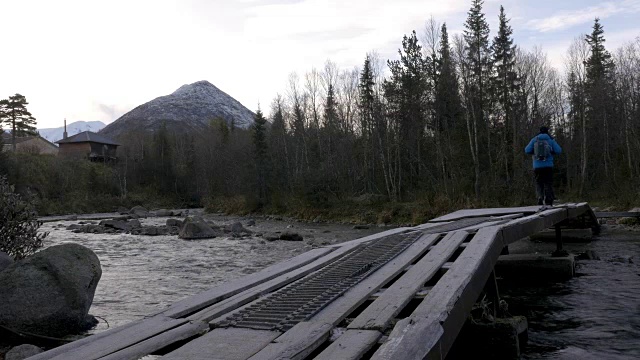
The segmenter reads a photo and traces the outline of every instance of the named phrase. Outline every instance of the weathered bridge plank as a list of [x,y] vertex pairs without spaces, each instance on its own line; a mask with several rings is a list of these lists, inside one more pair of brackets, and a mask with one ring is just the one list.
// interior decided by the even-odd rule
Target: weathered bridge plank
[[434,222],[451,221],[459,220],[461,219],[471,217],[477,217],[498,216],[518,213],[529,214],[534,213],[540,210],[540,206],[528,206],[526,207],[502,208],[474,209],[469,209],[459,210],[455,212],[433,219],[428,222],[432,223]]
[[348,330],[339,337],[328,347],[324,351],[314,358],[314,360],[334,360],[338,359],[343,360],[358,360],[375,345],[382,335],[379,331],[373,330]]
[[594,213],[597,218],[613,218],[632,217],[640,217],[640,212],[596,212]]
[[199,322],[189,322],[133,345],[100,358],[100,360],[136,360],[142,357],[155,352],[175,343],[195,336],[206,332],[209,328],[207,323]]
[[327,246],[329,248],[338,248],[349,245],[358,244],[364,243],[372,240],[379,239],[384,237],[393,235],[409,231],[414,229],[410,227],[401,227],[387,230],[374,234],[357,239],[333,245]]
[[277,331],[257,330],[241,328],[219,328],[211,331],[203,336],[198,338],[162,357],[162,360],[246,360],[282,334]]
[[448,352],[473,305],[481,292],[493,268],[493,264],[504,246],[501,237],[500,226],[480,229],[463,252],[455,261],[451,268],[431,290],[422,302],[409,317],[398,322],[392,331],[387,340],[374,355],[371,359],[408,359],[439,358]]
[[33,356],[31,360],[43,360],[50,359],[56,356],[87,345],[98,340],[108,337],[113,336],[115,333],[122,332],[132,327],[139,326],[142,322],[150,320],[148,319],[144,319],[131,322],[127,324],[114,328],[109,329],[103,332],[60,346],[37,355]]
[[[349,324],[348,328],[353,329],[376,330],[384,331],[395,317],[410,301],[415,295],[424,285],[429,280],[437,273],[459,247],[469,234],[465,231],[457,231],[448,234],[431,250],[417,263],[410,268],[403,276],[394,283],[383,293],[357,317]],[[438,237],[432,235],[434,240]]]
[[37,360],[43,359],[60,360],[94,360],[116,352],[145,340],[186,323],[188,320],[181,319],[177,319],[161,316],[156,316],[138,323],[121,331],[115,332],[108,336],[104,336],[85,343],[78,347],[50,356],[51,353],[47,352],[38,355]]

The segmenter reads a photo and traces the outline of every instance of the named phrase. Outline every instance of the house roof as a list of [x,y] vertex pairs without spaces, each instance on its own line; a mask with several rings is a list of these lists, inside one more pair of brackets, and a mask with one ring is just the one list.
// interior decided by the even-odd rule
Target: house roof
[[89,131],[85,131],[72,136],[55,142],[59,144],[72,143],[93,142],[103,144],[119,146],[120,144],[115,142],[112,140],[93,132]]
[[[46,139],[38,135],[32,135],[28,136],[17,136],[14,143],[18,144],[35,138],[39,138],[41,139],[52,146],[57,147],[57,146]],[[11,133],[7,132],[3,132],[1,138],[2,136],[2,143],[5,145],[11,145],[12,143],[12,138]]]

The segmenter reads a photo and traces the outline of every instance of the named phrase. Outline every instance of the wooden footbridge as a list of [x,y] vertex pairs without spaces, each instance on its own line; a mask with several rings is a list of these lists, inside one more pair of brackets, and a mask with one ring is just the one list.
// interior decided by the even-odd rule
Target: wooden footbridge
[[595,215],[586,203],[562,205],[542,210],[538,207],[461,210],[432,220],[421,226],[398,228],[337,245],[318,248],[235,281],[226,283],[179,302],[148,318],[100,333],[45,352],[29,359],[82,360],[138,359],[149,354],[163,354],[162,360],[251,359],[443,359],[446,355],[491,276],[499,256],[510,243],[548,228],[576,227],[598,229]]

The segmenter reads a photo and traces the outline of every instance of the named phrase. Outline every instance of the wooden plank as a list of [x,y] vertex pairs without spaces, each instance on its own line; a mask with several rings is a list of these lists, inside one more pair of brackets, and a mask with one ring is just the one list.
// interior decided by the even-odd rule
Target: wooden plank
[[283,274],[310,263],[331,252],[334,249],[324,248],[318,248],[309,251],[285,261],[270,266],[256,273],[251,274],[229,283],[225,283],[191,297],[182,300],[172,305],[168,308],[160,312],[161,315],[176,318],[182,317],[192,313],[237,294],[250,288],[263,283]]
[[473,232],[485,227],[494,226],[506,223],[510,220],[506,219],[504,220],[488,221],[483,223],[462,228],[455,231],[460,231]]
[[250,359],[256,360],[275,359],[292,359],[303,358],[310,353],[327,339],[332,328],[339,324],[343,319],[375,293],[386,283],[398,275],[408,266],[425,252],[432,242],[431,235],[423,235],[406,250],[347,291],[343,295],[329,304],[309,321],[299,323],[271,344]]
[[502,230],[502,235],[505,241],[506,245],[543,230],[545,229],[545,219],[538,214],[534,214],[525,217],[513,220],[501,226]]
[[141,323],[149,319],[144,319],[142,320],[138,320],[118,327],[112,328],[97,334],[89,336],[55,348],[39,354],[32,357],[33,360],[43,360],[50,359],[58,355],[86,345],[92,342],[96,341],[105,337],[111,336],[118,332],[124,331],[124,330],[132,327],[137,326]]
[[[482,228],[471,241],[449,271],[442,277],[416,309],[411,316],[398,322],[392,331],[387,340],[371,359],[405,359],[444,358],[449,350],[465,321],[467,316],[482,290],[504,245],[501,236],[500,227]],[[438,326],[443,330],[440,334]]]
[[87,343],[82,346],[64,352],[52,357],[45,357],[42,359],[63,360],[91,360],[98,359],[105,356],[135,344],[188,322],[182,319],[175,319],[162,316],[156,316],[126,329]]
[[597,218],[613,218],[632,217],[640,217],[640,212],[596,212],[594,213]]
[[567,209],[563,208],[557,209],[553,209],[544,211],[539,214],[544,220],[545,224],[545,228],[553,227],[556,224],[567,218]]
[[382,335],[379,331],[371,330],[347,330],[326,349],[313,359],[316,360],[334,360],[338,359],[343,360],[358,360],[375,345]]
[[572,206],[568,208],[568,217],[571,218],[575,218],[581,215],[589,209],[588,203],[584,202],[583,203],[579,203]]
[[410,227],[401,227],[397,228],[391,229],[374,234],[364,237],[349,241],[338,244],[327,246],[329,248],[338,248],[347,245],[359,244],[384,237],[401,233],[414,229]]
[[470,217],[495,216],[512,214],[519,213],[523,213],[528,214],[538,212],[541,206],[529,206],[527,207],[499,208],[472,209],[468,209],[460,210],[431,220],[428,222],[433,222],[452,221]]
[[161,360],[246,360],[277,338],[281,333],[277,331],[258,330],[239,328],[219,328],[213,330],[206,334],[163,356]]
[[[443,327],[436,321],[432,319],[426,319],[414,323],[408,317],[399,321],[394,328],[394,330],[383,344],[374,354],[370,359],[373,360],[394,360],[398,359],[407,360],[441,360],[446,358],[441,350],[441,340],[444,335]],[[405,345],[406,341],[405,338],[409,337],[414,334],[419,334],[423,337],[418,341],[414,341],[414,346],[410,347]],[[399,329],[396,333],[395,329]]]
[[[448,234],[431,250],[417,263],[413,266],[399,279],[394,283],[375,301],[348,325],[348,329],[354,329],[375,330],[384,331],[396,316],[410,301],[426,282],[434,276],[448,260],[451,256],[459,247],[469,234],[465,231],[457,231]],[[438,237],[432,235],[432,240],[435,241]]]
[[414,228],[414,229],[421,230],[427,230],[433,227],[439,226],[451,223],[451,221],[446,221],[448,222],[428,223],[422,224],[415,227]]
[[165,332],[136,344],[116,352],[100,358],[100,360],[136,360],[144,356],[149,355],[170,345],[183,340],[191,338],[199,334],[205,333],[209,328],[207,323],[201,322],[190,322]]
[[214,319],[234,310],[270,292],[274,291],[291,283],[324,266],[328,263],[346,254],[361,245],[360,243],[353,243],[339,248],[307,265],[288,272],[268,281],[222,301],[205,308],[186,318],[191,321],[201,321],[208,322]]

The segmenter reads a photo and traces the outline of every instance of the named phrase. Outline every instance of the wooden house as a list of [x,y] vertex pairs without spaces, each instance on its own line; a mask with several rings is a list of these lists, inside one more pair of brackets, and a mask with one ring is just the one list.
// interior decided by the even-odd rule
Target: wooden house
[[65,137],[61,140],[55,142],[59,145],[59,155],[63,156],[83,158],[87,158],[92,161],[100,161],[102,162],[115,161],[117,148],[120,145],[114,141],[96,133],[89,131],[85,131],[69,137],[66,136],[66,130],[65,132]]
[[[17,136],[15,140],[16,146],[16,152],[22,153],[39,154],[50,154],[54,155],[58,153],[58,147],[52,143],[38,135],[34,135],[32,136]],[[11,151],[13,150],[11,133],[6,133],[2,132],[2,151]]]

